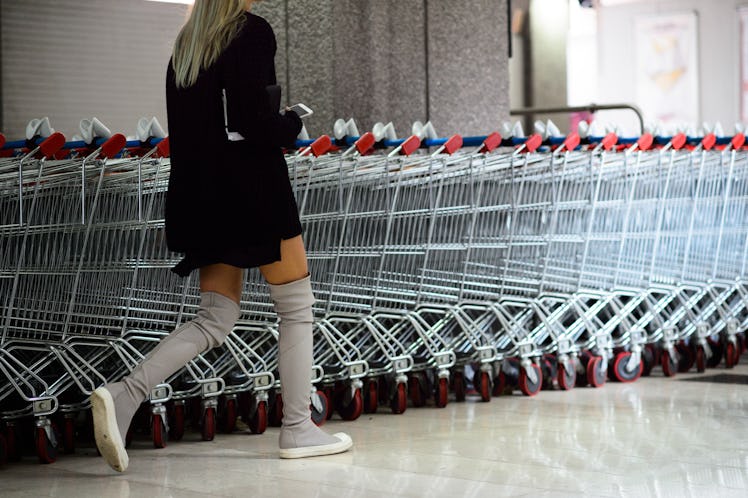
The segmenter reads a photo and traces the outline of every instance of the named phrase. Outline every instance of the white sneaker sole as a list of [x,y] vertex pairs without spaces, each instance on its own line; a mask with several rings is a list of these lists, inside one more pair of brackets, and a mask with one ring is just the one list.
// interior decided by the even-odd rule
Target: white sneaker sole
[[109,391],[104,388],[98,388],[92,393],[91,400],[94,426],[95,440],[99,451],[111,468],[119,472],[124,472],[127,468],[130,461],[120,434],[116,419],[114,403],[113,399]]
[[280,459],[286,459],[305,458],[310,457],[330,455],[341,453],[349,450],[353,445],[352,440],[348,434],[344,433],[337,433],[332,435],[340,440],[336,443],[325,445],[305,447],[285,449],[280,449]]

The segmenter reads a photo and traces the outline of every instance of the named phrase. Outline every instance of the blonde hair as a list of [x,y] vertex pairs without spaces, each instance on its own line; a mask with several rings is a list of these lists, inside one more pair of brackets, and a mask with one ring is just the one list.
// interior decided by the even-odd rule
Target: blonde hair
[[195,0],[187,21],[180,31],[175,41],[172,59],[172,64],[175,74],[177,88],[185,88],[194,85],[197,80],[200,71],[210,67],[236,36],[244,25],[245,19],[244,13],[247,7],[247,0]]

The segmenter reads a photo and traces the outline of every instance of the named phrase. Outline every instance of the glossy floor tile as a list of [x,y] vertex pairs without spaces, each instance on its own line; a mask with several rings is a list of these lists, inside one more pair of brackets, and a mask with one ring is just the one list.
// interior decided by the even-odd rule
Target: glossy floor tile
[[748,373],[748,355],[739,366],[729,372],[735,383],[705,382],[712,376],[725,373],[723,368],[665,379],[659,371],[632,384],[609,383],[600,389],[582,388],[566,392],[546,390],[533,399],[518,395],[495,398],[488,404],[473,398],[464,403],[451,402],[446,408],[410,408],[402,415],[392,415],[384,410],[353,422],[331,421],[325,426],[332,432],[346,430],[354,437],[355,450],[345,454],[308,460],[282,461],[277,458],[277,429],[270,429],[262,436],[246,434],[218,435],[213,442],[201,442],[194,433],[162,450],[151,449],[147,440],[136,441],[130,452],[131,466],[126,474],[112,473],[90,447],[81,449],[74,455],[62,455],[54,465],[40,466],[30,457],[0,470],[0,495],[4,498],[48,496],[67,497],[122,497],[287,496],[376,497],[382,496],[673,497],[748,497]]

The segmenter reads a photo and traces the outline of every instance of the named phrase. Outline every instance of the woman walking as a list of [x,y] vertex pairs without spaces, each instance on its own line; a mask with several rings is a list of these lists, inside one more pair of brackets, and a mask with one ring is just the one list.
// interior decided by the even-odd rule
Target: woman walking
[[110,466],[121,473],[128,467],[128,456],[123,443],[133,415],[152,390],[198,354],[221,345],[239,317],[244,268],[258,267],[268,284],[275,311],[279,318],[279,371],[282,385],[283,417],[279,440],[280,458],[296,458],[335,454],[351,449],[352,441],[346,433],[328,435],[311,421],[310,402],[312,364],[312,306],[314,302],[298,214],[281,147],[292,144],[303,124],[292,110],[280,115],[266,88],[276,84],[274,61],[276,46],[273,30],[265,20],[249,12],[252,0],[195,0],[189,19],[177,37],[167,73],[166,88],[171,156],[171,169],[166,207],[166,233],[169,249],[186,255],[173,270],[183,276],[199,270],[201,303],[195,319],[180,326],[157,345],[137,368],[121,381],[97,389],[91,397],[97,447]]

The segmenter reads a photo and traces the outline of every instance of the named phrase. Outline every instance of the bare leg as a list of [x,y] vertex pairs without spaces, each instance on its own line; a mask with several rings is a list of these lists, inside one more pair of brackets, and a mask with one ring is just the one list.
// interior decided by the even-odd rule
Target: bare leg
[[298,458],[334,454],[348,450],[353,444],[348,434],[339,433],[332,436],[319,429],[311,420],[310,404],[313,345],[312,329],[313,323],[312,307],[314,303],[303,242],[301,236],[281,242],[281,261],[259,268],[269,284],[271,297],[280,320],[279,327],[279,367],[283,398],[283,423],[279,438],[280,458]]

